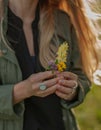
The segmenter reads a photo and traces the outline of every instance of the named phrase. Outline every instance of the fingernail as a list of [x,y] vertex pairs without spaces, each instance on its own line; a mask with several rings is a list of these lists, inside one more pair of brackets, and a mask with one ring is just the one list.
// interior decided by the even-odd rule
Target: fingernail
[[63,80],[59,80],[59,83],[63,83]]

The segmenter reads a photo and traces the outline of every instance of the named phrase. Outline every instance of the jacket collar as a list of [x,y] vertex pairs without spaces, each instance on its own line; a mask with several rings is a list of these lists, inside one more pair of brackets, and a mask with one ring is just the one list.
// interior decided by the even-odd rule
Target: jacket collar
[[4,4],[3,17],[1,24],[1,31],[0,29],[1,33],[1,37],[0,46],[0,50],[2,54],[3,57],[8,60],[12,62],[17,65],[18,65],[18,62],[15,56],[15,55],[14,51],[10,48],[8,44],[9,44],[6,37],[7,28],[7,24],[8,18],[7,17],[8,9],[7,5],[8,7],[8,0],[4,0],[3,3],[4,1],[3,6]]

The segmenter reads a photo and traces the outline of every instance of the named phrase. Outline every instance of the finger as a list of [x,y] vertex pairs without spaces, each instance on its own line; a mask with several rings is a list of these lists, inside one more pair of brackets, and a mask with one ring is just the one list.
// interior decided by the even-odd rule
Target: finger
[[31,82],[37,82],[41,81],[54,77],[54,73],[53,75],[52,71],[44,71],[46,72],[41,72],[36,74],[32,74],[29,78]]
[[55,85],[46,89],[47,90],[40,90],[39,88],[39,84],[35,84],[37,85],[33,85],[32,94],[32,95],[40,97],[45,97],[51,94],[55,93],[56,89],[57,86]]
[[54,79],[47,80],[43,82],[34,83],[32,86],[32,90],[35,92],[36,91],[40,91],[38,90],[43,91],[41,90],[40,89],[40,85],[45,85],[47,88],[48,90],[48,88],[53,86],[57,84],[59,79],[61,78],[58,77],[56,78],[52,78]]
[[63,76],[67,79],[72,79],[70,80],[76,79],[77,81],[78,77],[76,74],[75,74],[71,72],[63,72],[59,74],[56,75],[59,76]]
[[58,83],[63,86],[72,88],[77,85],[77,81],[73,80],[66,80],[62,79],[61,81],[60,79]]
[[57,86],[58,85],[53,85],[55,86],[50,87],[43,91],[39,91],[38,94],[39,95],[42,97],[45,97],[54,93],[55,93]]
[[68,95],[60,92],[61,91],[56,91],[55,94],[59,97],[66,100],[69,98],[69,93]]
[[42,83],[48,87],[50,87],[58,83],[58,81],[64,79],[61,77],[57,77],[49,80],[47,80]]
[[75,93],[71,94],[73,93],[67,94],[69,95],[65,94],[64,94],[58,91],[56,91],[55,94],[59,97],[65,100],[71,101],[75,96]]
[[67,87],[69,88],[59,85],[58,84],[57,91],[58,91],[62,93],[67,95],[68,94],[72,93],[73,89],[72,91],[72,88]]

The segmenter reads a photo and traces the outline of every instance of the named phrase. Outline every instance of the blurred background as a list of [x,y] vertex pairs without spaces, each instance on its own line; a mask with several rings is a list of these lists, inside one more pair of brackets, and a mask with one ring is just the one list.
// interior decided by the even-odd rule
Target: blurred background
[[91,90],[87,95],[83,103],[84,104],[82,104],[74,109],[75,111],[75,112],[79,126],[80,126],[80,130],[101,130],[101,87],[97,86],[92,86],[92,89]]
[[[78,122],[80,127],[80,130],[101,130],[101,62],[99,65],[99,71],[98,69],[94,75],[94,80],[95,84],[92,84],[91,90],[87,95],[84,102],[79,106],[74,109],[77,119]],[[88,0],[92,11],[94,12],[92,13],[97,13],[96,16],[97,18],[96,23],[98,24],[99,34],[99,43],[100,47],[98,49],[98,53],[100,61],[101,61],[101,40],[100,42],[101,38],[101,0]]]

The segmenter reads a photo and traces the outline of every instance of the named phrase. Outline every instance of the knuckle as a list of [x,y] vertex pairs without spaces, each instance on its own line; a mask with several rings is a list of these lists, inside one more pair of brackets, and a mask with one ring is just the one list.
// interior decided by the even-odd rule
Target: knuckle
[[44,98],[44,95],[40,95],[41,98]]
[[69,98],[65,95],[63,98],[66,100]]
[[33,74],[27,79],[31,82],[34,82],[35,80],[35,74]]
[[65,100],[70,100],[70,95],[66,95],[65,98]]
[[42,98],[46,97],[44,95],[40,95],[41,99]]
[[64,85],[68,83],[64,80],[62,81]]
[[40,77],[45,75],[45,73],[44,72],[40,72],[39,71],[38,76],[40,76]]

